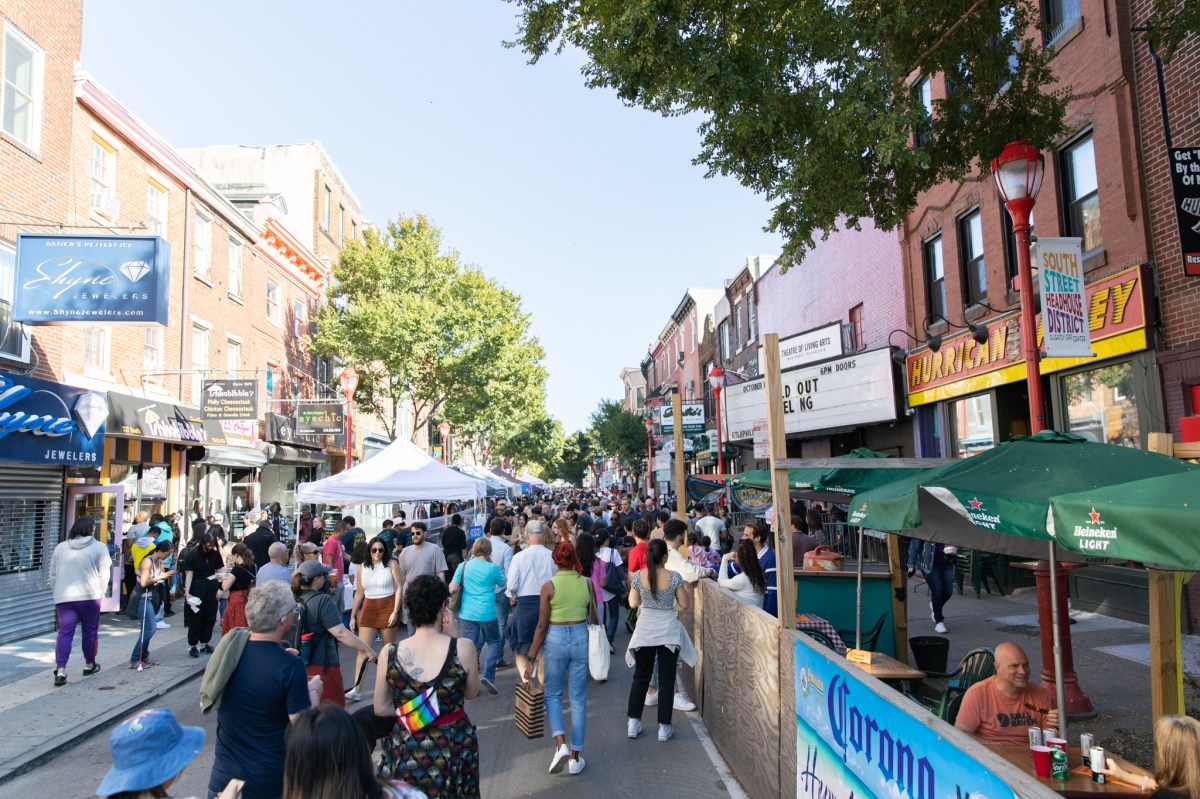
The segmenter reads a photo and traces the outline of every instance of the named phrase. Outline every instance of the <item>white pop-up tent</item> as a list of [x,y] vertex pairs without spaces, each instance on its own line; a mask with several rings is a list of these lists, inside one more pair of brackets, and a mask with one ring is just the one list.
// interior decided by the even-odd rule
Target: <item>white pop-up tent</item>
[[486,483],[445,466],[408,441],[397,439],[376,455],[346,471],[314,482],[299,484],[296,497],[301,501],[339,505],[361,505],[379,503],[429,500],[444,501],[476,500],[485,496]]

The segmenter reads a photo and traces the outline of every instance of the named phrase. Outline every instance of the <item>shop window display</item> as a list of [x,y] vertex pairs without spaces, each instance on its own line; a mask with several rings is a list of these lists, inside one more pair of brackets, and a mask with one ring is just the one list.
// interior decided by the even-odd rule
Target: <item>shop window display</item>
[[1063,392],[1070,432],[1098,442],[1140,448],[1141,430],[1131,361],[1069,375],[1063,378]]
[[966,458],[992,448],[996,444],[994,419],[991,396],[987,393],[953,401],[950,406],[953,455],[957,458]]

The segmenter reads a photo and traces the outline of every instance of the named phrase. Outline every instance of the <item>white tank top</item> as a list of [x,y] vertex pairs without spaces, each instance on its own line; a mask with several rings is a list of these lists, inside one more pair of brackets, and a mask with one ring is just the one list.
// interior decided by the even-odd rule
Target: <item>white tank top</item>
[[358,569],[357,578],[362,585],[367,599],[378,599],[393,596],[395,592],[395,585],[390,567],[370,567],[365,564]]

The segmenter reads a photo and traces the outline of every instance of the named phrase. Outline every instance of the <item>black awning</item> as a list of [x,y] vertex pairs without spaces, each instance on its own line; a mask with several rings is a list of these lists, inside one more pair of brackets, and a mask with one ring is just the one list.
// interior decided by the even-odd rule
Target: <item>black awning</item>
[[326,464],[330,461],[328,454],[322,451],[308,449],[281,444],[270,444],[267,449],[267,453],[270,463],[285,465],[317,465]]

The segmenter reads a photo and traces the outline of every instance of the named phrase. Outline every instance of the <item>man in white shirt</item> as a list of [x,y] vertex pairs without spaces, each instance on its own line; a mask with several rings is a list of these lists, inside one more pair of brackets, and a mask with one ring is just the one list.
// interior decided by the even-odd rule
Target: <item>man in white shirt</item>
[[[695,583],[702,579],[716,577],[715,570],[691,563],[681,551],[684,544],[684,534],[687,528],[686,523],[678,519],[668,519],[662,526],[662,536],[667,546],[667,557],[665,565],[667,570],[679,573],[686,583]],[[696,706],[688,697],[681,681],[677,676],[675,694],[673,700],[675,709],[686,711],[696,710]],[[647,692],[646,704],[652,706],[658,704],[657,681],[657,662],[655,672],[652,677],[651,690]]]
[[[540,615],[540,594],[542,586],[558,572],[551,550],[541,544],[546,530],[542,522],[531,520],[526,527],[525,533],[529,544],[528,548],[513,555],[508,571],[506,589],[511,605],[514,609],[507,641],[512,646],[519,674],[524,678],[528,664],[527,654],[533,639]],[[544,671],[539,661],[539,671]]]
[[695,523],[696,530],[703,536],[709,536],[712,546],[716,547],[719,543],[720,532],[725,529],[725,523],[718,517],[712,514],[707,505],[700,505],[703,514]]
[[[504,519],[500,517],[494,517],[489,521],[488,538],[492,548],[491,562],[498,566],[503,576],[507,579],[513,556],[512,549],[503,537],[505,529]],[[495,604],[497,615],[497,619],[502,637],[501,642],[501,656],[496,668],[507,668],[512,664],[503,660],[504,637],[511,608],[508,598],[503,588],[496,590],[495,597]]]

